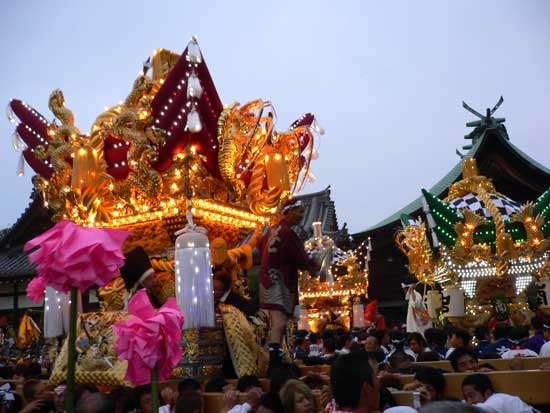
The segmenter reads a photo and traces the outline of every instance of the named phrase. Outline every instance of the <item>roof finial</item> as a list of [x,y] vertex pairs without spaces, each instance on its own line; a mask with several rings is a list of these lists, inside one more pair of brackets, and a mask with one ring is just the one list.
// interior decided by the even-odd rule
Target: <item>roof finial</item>
[[[495,118],[493,115],[503,102],[503,97],[501,96],[497,103],[492,109],[488,108],[486,110],[486,115],[483,115],[469,106],[463,100],[463,107],[472,114],[479,118],[479,120],[468,122],[467,121],[466,126],[476,128],[470,133],[464,136],[465,139],[472,140],[472,144],[463,146],[463,150],[470,150],[477,139],[481,137],[486,130],[498,128],[501,124],[505,122],[505,118]],[[504,138],[508,140],[509,138],[503,125],[500,129],[503,133]]]

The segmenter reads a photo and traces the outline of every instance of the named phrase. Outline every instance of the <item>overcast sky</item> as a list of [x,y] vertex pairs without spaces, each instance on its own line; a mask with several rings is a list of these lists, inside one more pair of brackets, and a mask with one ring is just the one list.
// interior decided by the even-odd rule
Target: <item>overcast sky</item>
[[[5,106],[13,96],[22,99],[51,119],[47,104],[50,91],[60,87],[82,133],[88,133],[93,120],[105,107],[125,98],[143,62],[155,48],[163,47],[181,54],[191,35],[196,35],[223,103],[244,102],[257,98],[272,100],[278,115],[277,129],[282,130],[306,111],[314,112],[327,133],[320,140],[320,157],[311,168],[318,181],[305,187],[303,193],[316,191],[331,185],[340,225],[346,221],[351,232],[359,232],[380,221],[418,196],[422,187],[430,187],[459,161],[454,150],[464,145],[465,122],[475,119],[460,106],[463,99],[479,111],[494,105],[502,93],[505,102],[496,114],[506,117],[506,125],[512,142],[543,165],[550,166],[550,125],[550,1],[543,1],[280,1],[99,1],[3,1],[0,22],[1,53],[4,58],[0,79],[0,103]],[[11,147],[12,127],[4,116],[0,121],[0,179],[3,184],[0,229],[13,224],[28,205],[32,173],[28,165],[23,179],[16,176],[18,156]]]

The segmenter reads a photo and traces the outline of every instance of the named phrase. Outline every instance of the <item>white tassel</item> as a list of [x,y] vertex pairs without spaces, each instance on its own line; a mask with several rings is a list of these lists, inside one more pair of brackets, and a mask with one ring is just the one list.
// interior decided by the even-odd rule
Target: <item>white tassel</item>
[[187,99],[192,98],[199,99],[202,95],[203,90],[198,77],[193,73],[189,78],[188,80],[187,89]]
[[198,112],[193,108],[189,113],[187,118],[186,129],[188,131],[192,133],[197,133],[201,131],[202,129],[202,124]]
[[18,174],[16,175],[21,177],[25,175],[24,164],[25,166],[25,161],[23,153],[21,151],[18,163],[17,173]]
[[193,36],[187,47],[187,60],[192,63],[200,64],[202,61],[202,55],[200,49],[198,45],[197,38]]
[[311,171],[312,170],[308,170],[307,175],[306,173],[306,178],[309,182],[313,183],[315,182],[317,178],[316,177]]
[[319,156],[319,152],[315,149],[313,149],[311,153],[311,160],[318,160]]
[[433,246],[434,248],[438,248],[440,244],[436,233],[434,232],[436,231],[432,231],[432,236]]
[[6,115],[10,124],[11,122],[12,124],[16,123],[16,116],[11,106],[11,102],[7,105],[6,110]]
[[437,225],[431,213],[427,213],[426,217],[427,219],[428,224],[431,229],[435,228]]
[[12,135],[12,145],[15,151],[18,152],[23,150],[27,148],[21,137],[17,131],[15,131]]
[[311,125],[311,128],[320,135],[324,135],[325,133],[324,127],[323,129],[321,125],[320,125],[315,117],[314,117],[313,121]]

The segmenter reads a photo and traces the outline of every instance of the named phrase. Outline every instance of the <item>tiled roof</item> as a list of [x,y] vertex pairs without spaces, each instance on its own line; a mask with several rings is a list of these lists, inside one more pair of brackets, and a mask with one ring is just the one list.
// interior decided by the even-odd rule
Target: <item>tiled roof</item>
[[36,267],[28,259],[28,254],[22,250],[22,247],[17,247],[10,250],[0,252],[0,281],[6,281],[11,279],[32,278],[36,273]]

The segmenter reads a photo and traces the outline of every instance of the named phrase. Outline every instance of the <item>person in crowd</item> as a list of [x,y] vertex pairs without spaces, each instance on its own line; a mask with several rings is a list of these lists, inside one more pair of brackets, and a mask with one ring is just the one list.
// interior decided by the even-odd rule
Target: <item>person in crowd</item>
[[416,359],[416,362],[427,362],[440,361],[440,357],[439,356],[436,352],[432,351],[424,351],[424,352],[418,355]]
[[268,335],[268,341],[270,352],[270,369],[282,362],[281,345],[289,318],[293,315],[295,307],[298,303],[298,269],[308,270],[312,274],[316,274],[319,268],[318,264],[305,253],[304,244],[291,227],[299,224],[303,218],[305,210],[300,200],[292,199],[284,204],[281,209],[282,219],[276,226],[271,228],[261,239],[258,244],[258,249],[261,254],[261,261],[259,277],[260,299],[260,307],[268,312],[270,324],[270,329]]
[[344,334],[339,334],[337,337],[337,348],[336,353],[339,354],[346,354],[350,352],[350,348],[352,343],[352,336],[346,333],[342,333]]
[[203,413],[204,407],[204,401],[202,396],[199,391],[188,390],[180,394],[176,403],[175,409],[175,413]]
[[44,383],[37,379],[29,379],[24,382],[23,387],[23,396],[27,404],[21,413],[47,413],[54,411],[55,407],[53,401],[53,394],[46,391]]
[[533,351],[538,354],[540,351],[540,349],[545,342],[546,341],[544,337],[543,328],[543,323],[542,319],[538,316],[533,316],[530,321],[530,324],[533,331],[533,336],[530,337],[525,344],[525,348]]
[[414,358],[417,359],[419,355],[423,354],[426,351],[427,345],[425,338],[421,334],[417,332],[413,332],[408,335],[407,340],[407,344],[409,348],[415,354]]
[[484,325],[482,325],[475,328],[475,336],[477,343],[475,350],[480,357],[487,352],[487,348],[491,343],[491,338],[489,329]]
[[177,391],[170,387],[165,387],[160,393],[161,398],[160,398],[162,406],[166,406],[165,410],[172,411],[177,401],[178,395]]
[[475,351],[467,347],[463,347],[455,350],[451,355],[449,359],[453,369],[456,372],[482,372],[493,371],[496,369],[491,366],[487,364],[480,366],[477,354]]
[[257,408],[263,393],[262,389],[258,387],[250,387],[246,392],[246,398],[244,403],[240,404],[237,403],[238,399],[238,391],[225,391],[224,394],[225,402],[226,406],[225,410],[229,413],[246,413],[255,411]]
[[[456,401],[438,401],[427,405],[421,408],[417,413],[487,413],[486,411],[479,408],[462,402]],[[394,413],[398,413],[397,411]]]
[[400,350],[396,350],[396,351],[392,353],[389,357],[389,365],[392,373],[405,374],[413,374],[413,368],[412,370],[414,360],[413,357]]
[[447,350],[445,347],[447,341],[447,337],[446,333],[442,330],[438,328],[430,328],[425,331],[424,336],[426,339],[428,347],[434,352],[438,354],[439,358],[443,360],[445,357]]
[[132,389],[128,387],[124,387],[120,386],[112,389],[110,393],[114,400],[115,404],[115,413],[124,413],[132,411],[137,408],[137,404],[134,393]]
[[449,358],[453,351],[459,348],[468,347],[470,340],[470,335],[466,330],[456,327],[449,330],[448,334],[450,347],[447,351],[445,355],[445,359],[449,359]]
[[295,347],[293,356],[294,360],[300,360],[304,362],[305,362],[308,357],[309,351],[309,347],[305,338],[303,337],[299,337],[295,339]]
[[408,303],[406,330],[407,333],[418,332],[422,334],[426,331],[425,330],[432,327],[432,324],[428,313],[423,301],[422,296],[416,289],[416,282],[408,285],[401,284],[405,291],[405,299]]
[[322,354],[322,345],[319,334],[315,333],[310,333],[309,336],[309,342],[310,340],[309,348],[309,352],[308,357],[320,357]]
[[380,386],[379,408],[380,411],[385,411],[390,408],[396,406],[397,404],[390,390],[389,390],[381,385]]
[[380,348],[384,353],[386,355],[390,353],[394,350],[391,345],[391,341],[389,333],[387,329],[377,329],[371,334],[374,336],[378,339],[378,342],[380,346]]
[[377,412],[379,408],[379,383],[371,368],[367,355],[363,353],[351,353],[340,356],[336,359],[332,366],[330,378],[333,398],[325,410],[326,413],[334,413],[339,411],[343,411],[360,413]]
[[541,347],[539,354],[542,357],[549,357],[550,355],[550,324],[543,324],[543,334],[544,338],[546,341]]
[[140,288],[145,288],[152,306],[159,309],[162,305],[160,297],[162,287],[156,274],[150,262],[148,255],[142,247],[137,247],[125,255],[125,265],[119,270],[124,281],[127,291],[126,303]]
[[111,395],[99,392],[94,393],[90,393],[83,397],[81,397],[75,407],[75,413],[111,413],[115,411],[115,401]]
[[324,364],[331,364],[338,355],[336,352],[336,340],[333,338],[328,338],[323,340],[323,354],[321,357],[323,365]]
[[519,326],[517,327],[511,327],[509,334],[509,339],[512,344],[512,348],[509,350],[501,354],[501,358],[505,359],[509,359],[517,357],[537,357],[538,353],[524,347],[526,343],[529,339],[529,332],[527,326]]
[[368,329],[385,329],[386,325],[385,320],[382,314],[378,311],[377,300],[371,300],[365,307],[364,317],[365,319],[365,323]]
[[466,402],[490,412],[507,413],[525,413],[534,412],[533,408],[524,402],[518,397],[502,393],[496,393],[490,379],[487,375],[478,373],[465,377],[462,383],[462,390],[464,398]]
[[201,390],[200,383],[196,380],[192,378],[188,378],[181,380],[178,384],[178,394],[180,395],[184,393],[192,391],[201,392]]
[[285,413],[316,413],[318,410],[316,398],[309,387],[299,380],[292,379],[292,380],[287,381],[279,393],[281,402]]
[[[152,413],[152,399],[151,386],[145,385],[135,388],[136,399],[141,413]],[[159,407],[159,413],[170,413],[170,405],[164,405]]]
[[485,354],[496,354],[500,357],[504,353],[512,348],[512,343],[508,337],[510,330],[510,326],[506,323],[501,322],[496,324],[493,330],[493,336],[494,342],[489,345]]
[[273,369],[270,376],[271,382],[270,390],[278,395],[279,390],[283,387],[286,382],[291,379],[298,379],[301,377],[301,373],[300,369],[296,366],[292,364],[282,363],[282,364]]
[[330,380],[328,376],[313,372],[309,372],[306,376],[300,379],[312,390],[322,390],[323,386],[328,385]]
[[260,382],[257,376],[253,375],[244,375],[239,378],[239,379],[237,383],[237,390],[240,392],[245,393],[252,388],[256,387],[261,389]]
[[442,400],[444,396],[445,387],[446,383],[445,378],[441,370],[431,367],[426,366],[418,370],[415,374],[414,381],[404,386],[404,390],[417,391],[421,392],[421,403],[424,405],[435,401]]
[[221,303],[233,306],[248,316],[253,315],[259,310],[258,304],[251,300],[247,299],[231,289],[233,284],[232,277],[227,268],[221,266],[213,268],[213,282],[214,298],[215,304]]
[[255,413],[283,413],[283,407],[280,400],[279,396],[272,392],[264,393],[261,397],[259,401],[258,406]]

